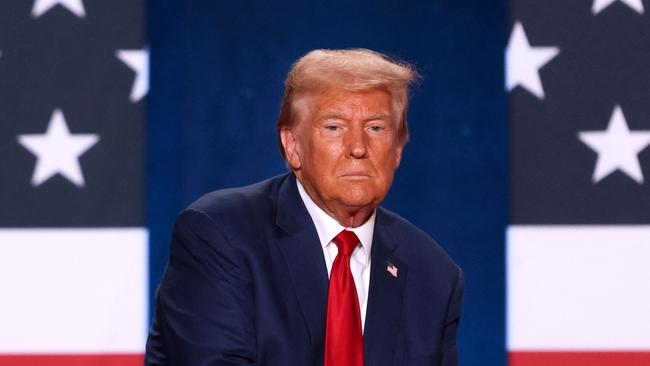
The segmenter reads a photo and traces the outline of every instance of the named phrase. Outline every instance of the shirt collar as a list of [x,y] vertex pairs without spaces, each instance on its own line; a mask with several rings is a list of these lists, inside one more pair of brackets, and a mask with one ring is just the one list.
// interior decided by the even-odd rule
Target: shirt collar
[[314,202],[304,189],[301,183],[296,179],[298,189],[300,196],[308,211],[316,228],[319,239],[322,247],[326,247],[342,230],[346,229],[354,232],[360,240],[362,247],[363,256],[366,264],[370,258],[376,215],[376,211],[374,211],[370,218],[366,222],[357,228],[345,227],[341,225],[318,206]]

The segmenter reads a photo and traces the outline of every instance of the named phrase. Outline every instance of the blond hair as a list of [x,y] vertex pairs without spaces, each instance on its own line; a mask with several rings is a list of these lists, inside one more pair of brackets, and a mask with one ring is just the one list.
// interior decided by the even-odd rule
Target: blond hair
[[285,151],[280,139],[280,131],[284,128],[293,126],[296,122],[296,101],[310,93],[320,93],[335,89],[351,92],[359,92],[374,89],[384,89],[390,93],[394,104],[394,109],[399,117],[398,124],[398,139],[400,144],[407,143],[409,134],[406,116],[409,96],[408,89],[419,77],[415,69],[406,63],[395,61],[380,53],[365,49],[329,50],[312,50],[293,64],[285,81],[285,89],[277,125],[278,140],[282,157],[286,158]]

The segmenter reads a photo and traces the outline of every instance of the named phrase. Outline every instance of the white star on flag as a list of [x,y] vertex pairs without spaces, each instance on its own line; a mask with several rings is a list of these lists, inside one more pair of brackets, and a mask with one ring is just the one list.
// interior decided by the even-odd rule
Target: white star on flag
[[624,3],[631,8],[640,14],[644,14],[644,8],[642,0],[594,0],[592,7],[592,13],[597,14],[610,5],[616,1],[620,1]]
[[60,5],[63,6],[80,18],[85,17],[86,14],[82,0],[35,0],[32,9],[32,16],[35,18],[39,17],[46,12],[56,5]]
[[62,110],[55,109],[51,118],[45,134],[26,134],[18,136],[18,142],[38,158],[36,163],[31,182],[33,186],[38,186],[58,173],[79,187],[84,186],[85,182],[78,158],[99,141],[99,136],[95,134],[71,134],[66,123]]
[[637,155],[650,144],[650,130],[644,131],[630,131],[622,111],[621,107],[617,105],[614,109],[606,131],[583,131],[578,134],[579,139],[597,153],[598,157],[593,175],[593,180],[595,184],[618,169],[640,184],[645,182]]
[[539,98],[544,99],[545,95],[539,74],[539,70],[559,53],[559,48],[555,47],[531,47],[521,22],[516,22],[513,28],[506,51],[506,87],[509,92],[517,86],[521,86]]
[[145,48],[141,50],[119,50],[115,53],[117,57],[134,71],[137,73],[132,87],[130,97],[131,102],[136,103],[147,94],[149,87],[149,50]]

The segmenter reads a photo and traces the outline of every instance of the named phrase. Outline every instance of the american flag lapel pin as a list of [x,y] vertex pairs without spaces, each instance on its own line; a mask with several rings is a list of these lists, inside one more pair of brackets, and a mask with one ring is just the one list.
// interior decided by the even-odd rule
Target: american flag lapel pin
[[398,276],[398,269],[395,265],[390,262],[387,262],[387,269],[386,267],[387,272],[391,274],[394,278],[397,278]]

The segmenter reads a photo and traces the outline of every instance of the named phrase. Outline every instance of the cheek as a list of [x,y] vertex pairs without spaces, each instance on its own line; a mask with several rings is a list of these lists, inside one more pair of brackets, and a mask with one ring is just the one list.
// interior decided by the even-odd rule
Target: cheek
[[383,142],[381,143],[377,143],[373,148],[374,155],[378,164],[382,170],[393,170],[396,168],[399,161],[399,149],[391,143]]
[[342,144],[336,140],[332,140],[322,139],[313,143],[311,146],[310,156],[313,162],[323,165],[328,165],[333,163],[339,159],[344,154],[344,150]]
[[340,144],[333,142],[312,140],[311,143],[304,146],[302,158],[303,164],[302,168],[304,175],[308,176],[314,186],[319,186],[323,189],[326,187],[335,188],[336,183],[334,181],[339,163],[341,152]]

